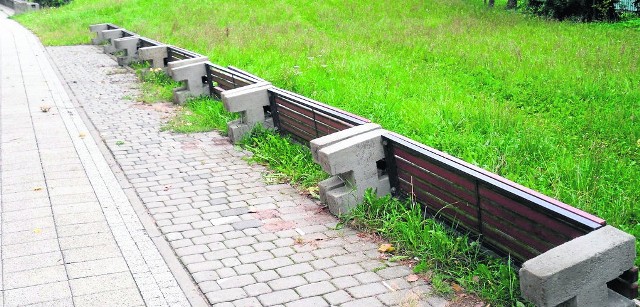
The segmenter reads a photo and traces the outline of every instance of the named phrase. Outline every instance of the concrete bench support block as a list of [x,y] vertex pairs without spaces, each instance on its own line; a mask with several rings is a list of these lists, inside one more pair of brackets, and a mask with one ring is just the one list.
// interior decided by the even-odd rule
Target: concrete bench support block
[[634,237],[611,226],[606,226],[554,248],[524,263],[519,273],[520,277],[520,283],[523,296],[538,306],[573,306],[577,307],[628,306],[634,306],[633,302],[608,289],[606,283],[616,278],[633,266],[636,254]]
[[121,50],[125,51],[125,55],[118,56],[117,59],[119,66],[125,66],[138,59],[138,44],[140,40],[140,36],[133,36],[131,37],[126,37],[115,39],[113,40],[113,44],[117,51],[121,51]]
[[102,33],[102,38],[105,40],[109,41],[109,44],[105,45],[103,49],[105,53],[110,54],[117,52],[114,42],[115,39],[121,38],[125,35],[122,29],[113,29],[111,30],[104,30],[100,33]]
[[145,47],[138,49],[138,58],[143,61],[150,61],[152,68],[161,68],[166,71],[167,66],[165,64],[165,59],[169,57],[166,44],[161,46],[155,46]]
[[387,195],[390,191],[388,175],[382,175],[377,166],[377,162],[385,158],[381,135],[388,132],[374,124],[365,124],[312,140],[311,145],[314,160],[322,166],[323,170],[333,176],[319,183],[319,193],[322,202],[327,204],[331,212],[336,215],[344,214],[350,212],[358,203],[362,202],[366,190],[373,187],[379,196]]
[[184,103],[188,99],[192,97],[196,97],[208,94],[208,86],[203,83],[203,79],[206,75],[206,62],[202,61],[177,67],[175,65],[169,67],[170,75],[174,80],[184,82],[184,87],[174,89],[174,102],[180,104]]
[[96,37],[92,39],[92,44],[97,45],[102,44],[105,40],[103,36],[102,31],[104,31],[108,29],[108,24],[104,23],[103,24],[99,24],[91,25],[89,27],[90,32],[95,33]]
[[15,14],[19,14],[32,11],[39,10],[40,8],[40,4],[32,2],[23,1],[17,0],[18,1],[14,1],[14,10]]
[[264,112],[264,107],[270,105],[268,90],[273,86],[267,82],[260,82],[235,89],[228,90],[221,93],[221,99],[226,109],[230,112],[239,112],[242,118],[228,123],[228,135],[234,144],[243,138],[246,133],[250,132],[256,124],[260,123],[264,126],[270,126],[273,122],[266,122],[266,118]]

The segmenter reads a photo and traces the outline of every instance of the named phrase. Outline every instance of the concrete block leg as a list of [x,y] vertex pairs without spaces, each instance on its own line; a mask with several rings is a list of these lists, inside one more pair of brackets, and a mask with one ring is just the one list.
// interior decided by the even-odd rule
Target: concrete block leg
[[176,81],[184,82],[184,86],[180,88],[174,89],[174,102],[181,104],[190,98],[204,95],[208,95],[208,86],[202,81],[206,74],[206,69],[204,61],[199,63],[191,64],[174,68],[170,68],[172,78]]
[[113,41],[116,39],[121,38],[125,35],[122,29],[113,29],[111,30],[105,30],[101,32],[102,34],[102,38],[110,43],[106,45],[103,47],[105,53],[109,54],[113,54],[117,51]]
[[168,53],[166,44],[161,46],[156,46],[146,47],[138,49],[138,56],[139,60],[146,61],[150,61],[152,68],[160,68],[166,71],[167,66],[165,65],[165,61],[168,57]]
[[222,101],[226,109],[230,112],[237,112],[241,113],[241,119],[228,123],[228,130],[229,136],[233,143],[236,143],[243,138],[246,133],[250,132],[256,124],[260,123],[267,127],[273,124],[267,121],[264,112],[264,106],[269,106],[269,100],[268,91],[272,85],[266,81],[226,91],[221,94]]
[[90,25],[89,30],[90,28],[90,32],[95,33],[96,37],[92,39],[92,44],[97,45],[102,44],[105,40],[101,32],[108,29],[108,24],[104,23],[105,24],[100,24]]
[[520,277],[520,283],[523,296],[538,306],[578,306],[583,307],[612,306],[634,306],[633,302],[608,289],[606,283],[616,278],[633,266],[636,254],[634,237],[611,226],[606,226],[556,247],[524,263],[519,273]]
[[124,55],[121,55],[117,57],[118,64],[121,66],[125,66],[138,59],[138,44],[140,40],[140,36],[133,36],[129,37],[125,37],[116,39],[113,40],[114,47],[116,48],[116,51],[124,51]]
[[384,150],[381,136],[387,131],[374,124],[368,124],[352,128],[310,141],[314,160],[322,166],[323,170],[333,176],[319,183],[320,199],[327,204],[331,212],[336,215],[345,214],[351,211],[357,204],[361,202],[367,189],[372,188],[376,190],[378,196],[383,196],[390,192],[389,180],[387,175],[381,175],[377,167],[377,162],[384,159]]

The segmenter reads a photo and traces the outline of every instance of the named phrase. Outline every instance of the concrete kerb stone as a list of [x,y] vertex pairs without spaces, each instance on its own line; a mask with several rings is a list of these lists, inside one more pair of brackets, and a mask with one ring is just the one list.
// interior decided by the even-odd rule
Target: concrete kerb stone
[[140,40],[140,36],[133,36],[129,37],[125,37],[116,39],[113,39],[113,44],[117,52],[122,50],[126,53],[117,57],[117,61],[120,66],[125,66],[129,64],[133,61],[138,59],[138,44]]
[[163,45],[159,46],[155,46],[145,47],[138,49],[138,58],[143,61],[150,61],[152,68],[162,68],[166,73],[167,67],[164,60],[168,58],[168,45]]
[[257,124],[260,123],[267,127],[273,123],[265,123],[266,119],[264,112],[264,107],[270,105],[268,92],[273,86],[268,82],[259,82],[257,83],[234,89],[228,90],[221,93],[221,97],[223,104],[227,111],[232,112],[237,112],[241,113],[241,118],[228,123],[228,134],[233,143],[237,142]]
[[[206,74],[206,63],[208,63],[207,58],[202,58],[188,59],[169,63],[168,69],[169,73],[173,80],[181,82],[184,82],[184,86],[179,88],[174,89],[174,102],[180,104],[184,103],[189,97],[197,97],[208,93],[208,86],[202,81]],[[175,65],[176,62],[183,62],[184,65]]]
[[[376,190],[377,195],[382,196],[390,192],[389,176],[381,174],[377,167],[377,161],[384,159],[384,150],[381,136],[388,131],[370,125],[366,127],[356,127],[344,130],[338,137],[326,136],[311,141],[311,145],[317,152],[315,160],[322,166],[323,170],[329,173],[332,177],[319,183],[319,192],[321,201],[327,204],[331,212],[336,215],[347,213],[361,201],[367,189],[372,188]],[[322,143],[327,145],[322,147]]]
[[529,300],[538,306],[584,306],[588,307],[605,306],[635,306],[633,302],[608,289],[606,283],[614,279],[633,266],[636,254],[634,237],[611,226],[606,226],[554,248],[524,263],[519,273],[523,297]]

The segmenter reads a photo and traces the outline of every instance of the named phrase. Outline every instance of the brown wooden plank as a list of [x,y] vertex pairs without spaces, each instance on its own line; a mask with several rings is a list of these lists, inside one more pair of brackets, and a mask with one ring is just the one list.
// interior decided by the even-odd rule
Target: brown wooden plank
[[329,127],[331,127],[339,131],[347,129],[353,127],[351,124],[344,122],[339,119],[335,117],[330,116],[323,113],[317,113],[316,116],[316,120],[321,123]]
[[562,226],[556,225],[560,223],[559,221],[551,219],[548,223],[542,224],[535,222],[512,211],[510,211],[501,206],[497,206],[490,202],[481,202],[483,221],[485,217],[492,217],[496,221],[506,225],[515,231],[520,231],[525,233],[529,236],[534,237],[541,241],[550,243],[556,246],[564,243],[572,239],[563,232],[557,231]]
[[281,117],[279,118],[280,122],[280,129],[284,131],[297,136],[302,139],[306,141],[309,141],[315,138],[315,136],[311,135],[307,132],[303,130],[298,127],[295,121],[291,121],[291,120],[285,117]]
[[395,138],[399,138],[413,145],[433,154],[457,164],[459,168],[465,168],[499,182],[521,191],[558,208],[580,216],[593,222],[602,225],[606,225],[606,222],[600,218],[552,198],[518,184],[505,178],[457,158],[415,141],[396,133],[391,133]]
[[475,190],[475,183],[468,178],[460,175],[454,172],[441,167],[436,165],[424,158],[419,157],[411,154],[399,148],[395,147],[393,149],[393,153],[397,156],[437,175],[442,178],[447,180],[450,182],[460,186],[465,190]]
[[299,114],[283,108],[278,108],[279,115],[279,119],[285,119],[287,120],[298,129],[304,131],[310,136],[317,137],[315,129],[312,125],[313,125],[313,121],[310,119],[303,116]]
[[231,82],[228,80],[221,78],[218,75],[212,74],[212,81],[218,84],[216,85],[218,86],[225,89],[226,90],[234,89],[235,87],[235,85]]
[[483,211],[482,217],[483,229],[489,227],[498,230],[502,233],[507,235],[506,239],[513,239],[514,244],[523,245],[527,246],[531,249],[541,253],[545,252],[550,249],[565,242],[558,243],[556,239],[555,242],[546,241],[541,236],[537,236],[533,233],[529,233],[525,227],[517,222],[514,224],[507,221],[498,216],[493,215],[488,211]]
[[429,182],[433,185],[447,192],[471,203],[476,203],[477,199],[476,200],[475,185],[473,190],[469,190],[459,185],[457,185],[435,174],[421,168],[399,157],[396,157],[396,167],[407,171],[416,177]]
[[298,113],[302,114],[312,119],[314,115],[313,110],[307,107],[282,98],[278,96],[276,96],[275,101],[278,106],[283,106]]
[[467,230],[477,234],[479,231],[478,222],[476,218],[467,214],[459,208],[452,206],[436,197],[421,190],[417,189],[412,190],[411,183],[404,180],[399,180],[400,187],[407,195],[411,195],[420,203],[428,208],[430,213],[435,214],[437,218],[444,218],[454,225],[463,227]]
[[510,239],[498,230],[495,229],[489,226],[483,228],[483,232],[482,241],[494,247],[494,251],[495,250],[499,251],[505,254],[510,254],[513,259],[518,262],[523,262],[539,255],[538,253],[525,246],[520,245]]
[[398,169],[398,177],[403,180],[407,182],[413,183],[413,189],[423,191],[423,192],[434,196],[446,203],[450,206],[457,208],[463,211],[467,214],[471,216],[477,217],[478,213],[478,209],[474,204],[467,201],[440,189],[431,183],[427,181],[422,181],[423,179],[415,177],[410,173],[408,173],[401,169]]
[[574,238],[585,234],[585,231],[576,228],[562,222],[558,222],[555,217],[546,215],[542,213],[532,209],[525,205],[517,202],[517,201],[506,196],[498,193],[482,185],[480,185],[479,189],[481,201],[481,207],[487,207],[492,205],[491,203],[502,207],[509,211],[516,213],[521,216],[526,218],[537,224],[541,227],[553,227],[558,233],[562,233],[569,238]]

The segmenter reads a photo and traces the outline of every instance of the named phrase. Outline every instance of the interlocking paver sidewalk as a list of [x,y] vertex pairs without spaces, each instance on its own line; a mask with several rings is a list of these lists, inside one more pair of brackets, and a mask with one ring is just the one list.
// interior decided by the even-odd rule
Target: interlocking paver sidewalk
[[[20,35],[2,34],[2,110],[2,243],[5,303],[9,297],[6,267],[19,266],[28,272],[31,261],[20,257],[36,257],[53,277],[42,287],[29,290],[55,299],[62,293],[79,305],[84,301],[74,298],[100,287],[136,285],[139,291],[138,303],[156,307],[156,301],[147,300],[149,290],[157,298],[184,298],[174,282],[157,281],[153,291],[144,286],[158,280],[155,270],[163,264],[152,241],[147,240],[132,208],[121,204],[126,198],[124,191],[134,190],[159,230],[210,304],[218,306],[445,306],[446,301],[430,294],[431,288],[422,281],[410,283],[405,280],[411,270],[405,266],[380,260],[376,244],[350,228],[335,229],[337,222],[319,203],[302,195],[287,184],[267,184],[262,177],[264,167],[249,164],[243,159],[248,154],[231,145],[227,139],[214,132],[185,135],[161,131],[173,108],[164,104],[142,104],[131,100],[139,95],[136,78],[95,46],[49,47],[45,55],[35,39],[13,22],[2,20],[3,33],[5,24]],[[7,78],[5,73],[23,66],[20,61],[38,64],[45,72],[41,86],[64,98],[34,96],[36,84],[31,74],[19,80],[18,73]],[[27,237],[37,237],[40,244],[23,246],[21,240],[5,234],[7,229],[17,229]],[[28,198],[33,205],[28,221],[13,222],[22,215],[12,213]],[[62,87],[47,81],[56,76],[48,66],[48,56],[52,59],[70,96],[64,96]],[[29,165],[19,171],[22,181],[8,185],[4,180],[16,174],[4,165]],[[113,278],[108,281],[97,279],[73,286],[72,281],[97,272]],[[22,53],[15,52],[5,41],[39,47]],[[108,149],[106,161],[114,161],[115,176],[106,164],[99,147]],[[92,302],[117,302],[119,298],[104,294]],[[45,102],[54,105],[49,113],[40,112],[39,107]],[[84,131],[96,131],[102,144],[93,143],[92,134]],[[71,250],[90,249],[69,255],[62,246]],[[5,94],[15,100],[18,104],[6,103]],[[166,265],[162,269],[163,276],[171,275]],[[147,259],[149,251],[159,257]],[[94,246],[101,246],[103,252],[95,252]],[[115,180],[123,174],[127,181]],[[84,127],[83,116],[90,127]],[[104,219],[95,216],[101,211]],[[122,223],[109,221],[120,218]],[[4,258],[17,260],[13,264]]]
[[3,10],[0,14],[0,146],[1,289],[0,302],[4,306],[32,305],[47,306],[186,306],[198,303],[197,298],[190,302],[144,227],[125,193],[71,101],[49,61],[46,51],[34,35],[7,17]]
[[350,229],[335,230],[337,219],[329,214],[319,203],[304,196],[287,184],[266,184],[262,177],[266,170],[262,166],[248,164],[243,158],[248,154],[232,146],[227,139],[215,132],[184,135],[160,130],[170,116],[171,107],[161,104],[150,105],[135,102],[130,99],[139,95],[133,74],[119,68],[113,59],[105,55],[96,46],[76,46],[47,48],[63,77],[86,112],[159,227],[211,304],[222,306],[299,306],[303,305],[386,306],[400,305],[443,306],[447,301],[430,295],[430,287],[423,282],[407,283],[406,276],[412,272],[407,266],[380,261],[377,245]]

